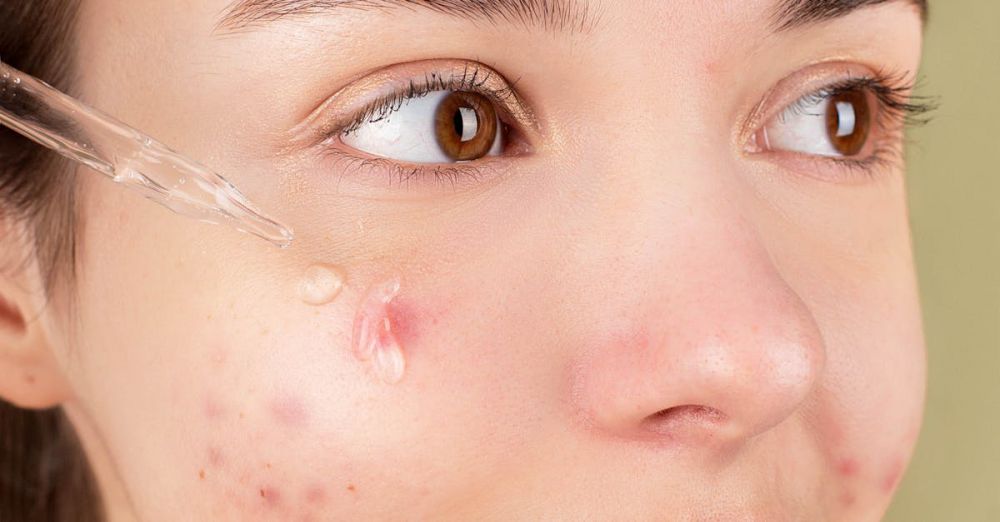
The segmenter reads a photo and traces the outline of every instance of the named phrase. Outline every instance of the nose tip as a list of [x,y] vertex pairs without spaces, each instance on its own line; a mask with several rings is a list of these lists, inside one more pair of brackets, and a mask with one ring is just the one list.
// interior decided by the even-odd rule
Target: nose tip
[[591,352],[591,358],[585,365],[579,394],[591,426],[620,438],[699,446],[727,445],[744,441],[779,424],[795,412],[814,388],[824,363],[824,351],[817,329],[802,327],[812,321],[792,320],[786,316],[768,326],[752,326],[723,335],[697,335],[653,336],[639,326],[639,332],[614,336],[608,344]]

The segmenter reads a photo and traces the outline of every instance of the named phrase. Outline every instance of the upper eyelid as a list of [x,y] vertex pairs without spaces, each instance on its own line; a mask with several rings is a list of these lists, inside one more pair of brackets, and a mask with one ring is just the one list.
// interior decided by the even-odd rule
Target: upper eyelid
[[[529,130],[538,130],[537,121],[531,108],[514,88],[515,82],[509,82],[496,70],[482,63],[466,60],[429,60],[422,62],[399,64],[382,69],[353,82],[326,100],[301,123],[292,129],[293,141],[301,143],[308,147],[320,143],[346,129],[350,123],[384,99],[403,96],[417,83],[426,82],[433,78],[444,81],[439,84],[444,90],[451,88],[455,90],[464,85],[466,90],[475,90],[493,99],[500,105],[501,112],[507,114]],[[368,99],[359,104],[357,99]],[[404,70],[412,70],[408,75]]]

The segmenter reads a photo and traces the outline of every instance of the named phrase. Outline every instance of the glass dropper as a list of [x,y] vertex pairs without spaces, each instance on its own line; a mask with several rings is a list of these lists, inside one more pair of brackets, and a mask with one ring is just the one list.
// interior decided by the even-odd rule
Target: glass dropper
[[147,198],[163,205],[176,213],[212,223],[229,225],[240,231],[255,235],[283,248],[289,245],[294,237],[291,230],[261,212],[227,180],[204,166],[173,151],[156,140],[20,71],[0,62],[0,123],[66,157],[86,165],[117,183],[137,191]]

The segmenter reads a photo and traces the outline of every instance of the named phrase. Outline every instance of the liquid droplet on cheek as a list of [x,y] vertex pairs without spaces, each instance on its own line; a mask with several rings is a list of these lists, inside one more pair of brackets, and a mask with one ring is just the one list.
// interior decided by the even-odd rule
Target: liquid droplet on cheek
[[343,288],[344,278],[342,271],[333,266],[320,264],[309,267],[299,285],[298,291],[300,299],[307,304],[317,306],[328,304],[337,298]]
[[399,278],[394,278],[371,288],[364,298],[355,320],[353,331],[352,348],[355,355],[359,360],[370,362],[374,373],[383,381],[389,384],[396,384],[402,379],[405,372],[405,355],[394,332],[388,309],[389,305],[398,294],[401,286]]

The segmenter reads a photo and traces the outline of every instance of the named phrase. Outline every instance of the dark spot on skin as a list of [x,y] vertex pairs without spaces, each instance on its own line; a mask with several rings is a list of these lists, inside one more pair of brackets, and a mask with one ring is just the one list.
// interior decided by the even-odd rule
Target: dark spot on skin
[[851,458],[841,458],[837,465],[837,470],[840,475],[847,477],[852,477],[858,474],[860,467],[858,462]]
[[272,507],[280,504],[281,500],[280,492],[276,489],[270,486],[266,486],[259,489],[259,493],[260,497],[264,500],[265,504]]
[[27,374],[26,376],[25,374],[25,382],[30,385],[32,385],[36,383],[36,378],[35,376],[31,374]]
[[271,469],[272,466],[271,463],[265,463],[265,468],[267,469]]
[[301,426],[307,423],[308,417],[306,409],[301,400],[295,397],[285,396],[273,400],[270,405],[270,412],[273,418],[281,424],[288,426]]
[[356,488],[354,484],[349,484],[346,489],[351,492],[356,492]]
[[204,480],[206,476],[206,473],[204,469],[201,469],[199,472],[199,478],[202,480]]

